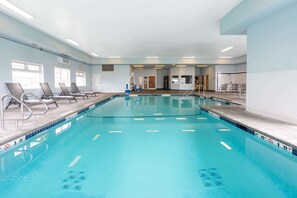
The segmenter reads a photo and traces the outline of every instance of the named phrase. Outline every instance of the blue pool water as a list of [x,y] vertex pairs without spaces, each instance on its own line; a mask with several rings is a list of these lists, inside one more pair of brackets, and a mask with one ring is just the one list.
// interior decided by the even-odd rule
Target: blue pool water
[[199,105],[225,105],[216,101],[194,97],[187,99],[180,97],[160,97],[146,96],[144,97],[117,97],[91,110],[35,136],[16,147],[0,155],[0,197],[15,197],[88,198],[180,198],[271,197],[297,197],[297,157],[265,143],[251,135],[225,122],[213,118],[200,110]]

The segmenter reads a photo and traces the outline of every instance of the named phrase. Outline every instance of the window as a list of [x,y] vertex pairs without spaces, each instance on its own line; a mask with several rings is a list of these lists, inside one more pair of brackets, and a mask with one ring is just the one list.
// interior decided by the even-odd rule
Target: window
[[67,69],[59,67],[55,67],[55,87],[59,87],[59,83],[66,83],[64,84],[68,87],[70,87],[70,69]]
[[22,87],[25,89],[31,89],[40,88],[39,83],[43,82],[43,66],[38,64],[24,62],[18,61],[12,61],[12,82],[17,83],[21,83]]
[[179,81],[178,76],[172,76],[172,84],[179,84]]
[[181,84],[192,84],[192,76],[190,75],[182,75],[181,78]]
[[85,72],[77,71],[76,74],[76,82],[77,86],[86,86],[86,73]]

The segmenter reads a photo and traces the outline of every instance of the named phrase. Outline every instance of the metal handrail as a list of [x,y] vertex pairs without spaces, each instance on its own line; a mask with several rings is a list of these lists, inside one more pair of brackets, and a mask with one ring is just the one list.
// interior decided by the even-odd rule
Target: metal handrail
[[202,87],[203,93],[204,96],[205,94],[205,86],[203,85],[199,85],[197,86],[198,88],[198,94],[201,95],[200,88],[201,87]]
[[[32,109],[27,105],[23,102],[17,98],[11,95],[7,94],[6,94],[2,96],[0,100],[0,115],[1,125],[1,129],[4,129],[5,127],[5,121],[15,121],[16,123],[16,129],[18,129],[18,122],[20,121],[24,121],[29,119],[33,114]],[[4,113],[4,108],[5,110],[4,103],[4,99],[6,98],[9,97],[20,103],[22,106],[22,108],[25,107],[29,110],[29,113],[27,117],[24,117],[23,108],[21,112],[23,117],[22,119],[6,119]]]
[[[183,96],[188,96],[190,92],[193,92],[191,91],[195,90],[195,86],[197,85],[193,84],[192,86],[183,93]],[[193,88],[194,88],[194,89],[193,90]]]
[[[36,120],[36,115],[43,115],[48,112],[49,107],[48,106],[45,102],[32,93],[28,92],[24,93],[21,95],[21,100],[23,104],[25,104],[26,98],[29,97],[33,97],[35,101],[36,100],[39,102],[35,104],[38,104],[39,103],[44,105],[45,107],[44,111],[40,113],[35,113],[33,112],[34,123]],[[23,107],[22,103],[21,105],[21,110],[24,115]],[[29,102],[29,99],[28,100]]]
[[194,85],[189,88],[189,89],[184,92],[183,96],[187,97],[188,96],[196,90],[197,87],[198,89],[198,94],[201,95],[200,88],[201,86],[203,89],[203,95],[205,95],[205,86],[203,85],[198,85],[194,84]]

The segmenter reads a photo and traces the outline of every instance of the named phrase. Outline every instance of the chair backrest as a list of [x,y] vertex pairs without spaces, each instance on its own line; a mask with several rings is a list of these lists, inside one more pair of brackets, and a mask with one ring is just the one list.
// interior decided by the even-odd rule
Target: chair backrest
[[221,84],[221,90],[227,90],[227,84]]
[[241,91],[246,91],[246,84],[242,84],[241,89],[243,90]]
[[238,90],[238,84],[232,84],[232,85],[231,89],[234,90]]
[[70,94],[65,84],[66,83],[59,83],[59,85],[62,91],[62,94],[66,95],[70,95]]
[[48,83],[40,83],[40,85],[44,94],[44,96],[48,97],[53,96],[53,94],[50,87]]
[[80,91],[77,86],[76,83],[71,83],[71,88],[73,93],[80,93]]
[[25,93],[20,83],[6,83],[6,85],[8,89],[12,96],[13,96],[19,99],[20,101],[21,99],[22,94],[24,94]]

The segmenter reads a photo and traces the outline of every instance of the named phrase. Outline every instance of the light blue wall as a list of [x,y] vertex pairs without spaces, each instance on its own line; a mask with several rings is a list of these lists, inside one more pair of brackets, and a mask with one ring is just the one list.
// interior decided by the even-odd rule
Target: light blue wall
[[[90,70],[90,66],[73,61],[71,61],[70,65],[65,65],[58,62],[58,56],[47,53],[33,48],[22,45],[0,38],[0,95],[4,94],[8,92],[5,85],[6,82],[12,82],[12,77],[11,64],[12,60],[26,61],[27,62],[42,64],[44,68],[44,82],[48,82],[52,88],[53,92],[60,93],[60,88],[55,88],[54,83],[54,67],[57,66],[71,69],[71,82],[75,82],[76,78],[75,77],[75,72],[79,70],[80,71],[85,71],[87,78],[87,86],[81,88],[85,90],[90,90],[91,88]],[[24,90],[27,91],[32,92],[40,96],[41,96],[41,89],[37,89],[35,90]]]
[[248,28],[247,71],[248,71],[247,80],[247,110],[267,116],[283,120],[297,123],[297,107],[296,103],[297,99],[297,4],[294,5],[268,18],[267,18]]
[[98,65],[96,66],[92,66],[91,69],[91,73],[94,74],[100,74],[101,78],[101,92],[124,92],[125,90],[125,85],[129,79],[130,75],[130,65],[114,65],[114,71],[102,72],[102,65]]
[[256,24],[248,29],[248,46],[247,50],[248,54],[247,58],[248,66],[248,73],[263,72],[272,71],[287,70],[296,69],[297,67],[297,9],[297,4],[294,6],[289,8],[275,15],[274,16]]
[[247,33],[247,29],[252,25],[265,18],[270,17],[276,13],[296,3],[296,0],[243,0],[234,8],[220,20],[220,33],[226,35],[244,35]]
[[239,64],[241,65],[237,65],[235,68],[235,72],[237,73],[242,72],[247,72],[247,64]]

